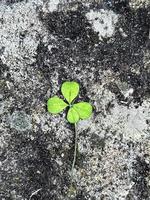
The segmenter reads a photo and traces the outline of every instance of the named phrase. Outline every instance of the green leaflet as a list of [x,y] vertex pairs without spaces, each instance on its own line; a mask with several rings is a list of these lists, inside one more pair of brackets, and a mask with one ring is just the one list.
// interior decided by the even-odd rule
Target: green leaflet
[[86,119],[90,117],[92,113],[93,108],[92,107],[90,103],[86,102],[79,102],[81,103],[74,104],[73,107],[77,112],[79,115],[80,119]]
[[68,112],[67,116],[67,120],[71,123],[77,123],[79,120],[79,116],[77,111],[72,107],[71,107]]
[[69,81],[65,82],[62,84],[61,91],[63,95],[68,102],[70,104],[77,96],[79,92],[79,85],[78,83],[73,81],[71,82],[67,82]]
[[60,112],[68,106],[68,104],[66,103],[61,99],[57,96],[55,96],[53,97],[49,99],[48,98],[47,105],[48,111],[51,113],[56,114]]
[[57,96],[51,97],[53,98],[48,99],[47,104],[48,111],[51,113],[56,114],[60,112],[68,106],[70,107],[67,114],[67,120],[71,123],[76,123],[81,119],[86,119],[90,117],[92,113],[93,108],[91,104],[87,102],[81,102],[74,104],[73,100],[76,98],[79,92],[79,85],[78,83],[73,81],[71,82],[67,81],[62,84],[61,91],[63,95],[68,102],[68,104],[66,103],[61,99]]

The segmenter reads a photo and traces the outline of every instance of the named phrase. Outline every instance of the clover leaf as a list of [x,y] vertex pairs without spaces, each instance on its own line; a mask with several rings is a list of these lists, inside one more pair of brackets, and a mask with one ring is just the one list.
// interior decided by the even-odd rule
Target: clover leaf
[[59,113],[69,105],[63,101],[63,100],[56,96],[53,97],[49,99],[48,100],[47,104],[48,110],[49,112],[55,114]]
[[66,81],[68,82],[64,82],[61,87],[61,91],[64,97],[69,104],[68,104],[61,99],[57,96],[51,97],[53,98],[48,99],[47,103],[48,111],[53,114],[55,114],[59,113],[67,107],[69,107],[68,113],[67,116],[67,120],[71,123],[75,124],[76,123],[81,119],[86,119],[90,117],[92,113],[92,109],[93,109],[90,103],[86,102],[73,103],[73,100],[78,96],[79,92],[79,85],[78,83],[73,81],[72,82]]
[[92,113],[92,108],[91,104],[90,104],[86,102],[80,102],[78,103],[73,105],[73,108],[76,110],[79,115],[80,119],[86,119],[90,117]]
[[65,82],[62,84],[61,91],[63,95],[68,102],[70,104],[77,96],[79,92],[79,84],[73,81],[71,82],[66,81],[68,82]]
[[79,120],[80,119],[79,116],[78,112],[73,108],[73,107],[69,109],[67,116],[67,120],[71,123],[77,123]]

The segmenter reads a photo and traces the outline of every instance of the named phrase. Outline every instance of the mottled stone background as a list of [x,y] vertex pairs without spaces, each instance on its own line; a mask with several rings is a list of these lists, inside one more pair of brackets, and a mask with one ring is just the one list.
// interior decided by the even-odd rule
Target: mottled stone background
[[[150,195],[150,0],[144,0],[35,0],[0,0],[0,7],[0,200],[123,200],[150,200]],[[47,99],[56,94],[61,96],[60,86],[64,80],[75,80],[81,84],[79,100],[86,100],[93,104],[94,108],[93,116],[88,120],[81,121],[77,126],[78,136],[78,145],[77,160],[74,172],[74,184],[71,191],[70,184],[70,172],[73,159],[74,143],[74,127],[67,122],[65,113],[55,116],[48,113],[46,107]]]

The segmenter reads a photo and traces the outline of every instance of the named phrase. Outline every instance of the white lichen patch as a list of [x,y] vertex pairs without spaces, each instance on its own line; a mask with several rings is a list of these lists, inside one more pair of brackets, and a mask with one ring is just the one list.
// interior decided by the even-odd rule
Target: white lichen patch
[[147,138],[150,137],[149,128],[147,123],[145,122],[148,120],[150,120],[150,107],[148,102],[146,101],[144,101],[143,105],[138,107],[139,108],[135,108],[133,104],[132,104],[130,108],[124,107],[126,106],[122,106],[115,104],[115,105],[110,115],[107,115],[105,125],[109,127],[112,132],[115,131],[121,132],[124,140],[130,140],[138,142],[142,141],[142,140]]
[[99,38],[101,39],[105,37],[112,37],[115,31],[115,26],[118,21],[118,15],[113,12],[114,11],[101,9],[100,11],[94,11],[92,10],[86,14],[86,16],[89,21],[92,25],[94,30],[97,32],[98,32]]
[[[86,155],[81,168],[76,168],[76,174],[75,179],[79,185],[85,188],[90,197],[94,197],[97,199],[106,198],[125,200],[134,184],[130,177],[132,177],[134,172],[132,168],[137,156],[142,149],[142,154],[146,154],[149,155],[149,149],[150,128],[147,122],[150,120],[150,102],[147,100],[143,101],[143,104],[136,109],[132,102],[129,107],[118,104],[114,94],[109,91],[106,87],[107,82],[112,81],[113,77],[109,77],[108,79],[104,79],[101,85],[96,84],[92,86],[88,94],[90,95],[91,91],[95,94],[89,97],[94,101],[95,108],[98,114],[90,119],[81,121],[78,125],[79,138],[78,141],[78,150],[82,155]],[[126,90],[127,87],[122,86],[121,89],[127,92],[123,93],[132,95],[132,89]],[[109,111],[106,110],[107,106],[110,102],[112,106]],[[132,145],[128,145],[128,143],[135,144],[134,148]],[[143,144],[140,147],[139,144]]]
[[21,111],[15,111],[12,115],[10,119],[10,122],[11,128],[14,128],[18,131],[23,131],[30,130],[32,127],[32,120],[31,116],[27,115],[25,112]]
[[[77,169],[75,178],[77,182],[80,186],[84,187],[89,194],[97,199],[101,199],[103,195],[107,200],[107,196],[109,193],[109,198],[120,199],[122,200],[126,198],[133,184],[129,177],[132,175],[132,164],[134,161],[136,156],[136,152],[133,152],[133,149],[129,147],[125,144],[116,143],[118,144],[113,144],[113,141],[108,139],[106,142],[104,150],[100,149],[95,146],[95,148],[90,148],[91,144],[91,140],[90,140],[85,142],[89,144],[88,145],[85,153],[86,157],[84,161],[83,167]],[[79,141],[79,147],[83,143],[84,137],[80,136]],[[125,166],[127,168],[124,170]]]
[[25,58],[26,59],[26,63],[31,63],[35,61],[34,57],[36,53],[36,51],[39,41],[38,42],[39,34],[43,36],[47,34],[38,17],[38,12],[36,12],[37,7],[43,5],[43,2],[41,0],[35,1],[36,0],[32,0],[27,2],[23,1],[11,6],[11,7],[1,2],[0,5],[0,18],[2,19],[0,22],[0,46],[4,48],[4,52],[1,56],[2,62],[8,65],[16,65],[16,63],[20,62],[25,62]]
[[[0,56],[1,62],[9,67],[9,72],[13,81],[7,80],[6,83],[7,88],[11,91],[15,91],[16,94],[20,93],[19,96],[22,97],[25,95],[28,96],[30,91],[36,90],[39,86],[41,91],[41,85],[43,78],[40,73],[36,72],[30,65],[36,61],[37,48],[39,44],[41,37],[43,40],[43,44],[47,42],[48,33],[46,29],[43,25],[39,18],[39,13],[36,11],[44,6],[43,1],[39,0],[32,0],[27,2],[25,1],[19,2],[11,5],[11,7],[3,2],[0,2],[0,18],[2,19],[0,22],[0,45],[3,50]],[[23,92],[18,91],[22,89]]]
[[[131,140],[135,142],[139,142],[146,138],[150,137],[149,128],[147,121],[150,120],[150,104],[149,102],[145,100],[142,105],[137,108],[135,108],[134,104],[131,103],[130,107],[128,108],[129,107],[123,105],[119,105],[114,98],[113,93],[111,98],[110,91],[105,90],[103,91],[102,89],[100,99],[102,99],[102,101],[98,101],[96,104],[98,109],[105,113],[106,115],[104,116],[100,114],[96,118],[96,120],[100,122],[100,126],[99,124],[93,125],[91,123],[91,129],[94,133],[95,127],[97,130],[96,132],[100,131],[99,132],[100,136],[103,137],[102,133],[104,132],[101,130],[108,130],[110,131],[106,134],[110,135],[115,132],[119,136],[121,133],[123,140],[128,141],[126,140]],[[110,101],[113,105],[113,109],[112,107],[109,114],[105,110],[105,109]]]
[[56,11],[58,7],[58,5],[60,2],[60,0],[50,0],[48,3],[48,10],[51,12]]

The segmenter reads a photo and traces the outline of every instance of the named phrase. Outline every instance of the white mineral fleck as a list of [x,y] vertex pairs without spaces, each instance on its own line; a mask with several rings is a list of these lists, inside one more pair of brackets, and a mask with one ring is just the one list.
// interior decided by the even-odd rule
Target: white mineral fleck
[[114,34],[115,30],[115,25],[118,21],[118,15],[113,12],[114,11],[101,9],[100,11],[94,11],[92,10],[86,14],[87,17],[89,21],[92,25],[95,31],[98,32],[99,38],[102,39],[102,37],[110,37]]

